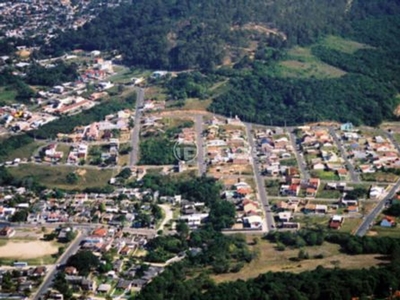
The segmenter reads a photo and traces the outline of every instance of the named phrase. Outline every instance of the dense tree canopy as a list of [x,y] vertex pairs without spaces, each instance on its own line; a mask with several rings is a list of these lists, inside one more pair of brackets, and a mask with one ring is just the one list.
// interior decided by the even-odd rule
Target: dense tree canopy
[[68,259],[67,264],[68,266],[72,266],[76,268],[81,274],[86,275],[93,269],[98,267],[100,262],[99,263],[99,258],[90,251],[81,251],[74,255],[73,255]]

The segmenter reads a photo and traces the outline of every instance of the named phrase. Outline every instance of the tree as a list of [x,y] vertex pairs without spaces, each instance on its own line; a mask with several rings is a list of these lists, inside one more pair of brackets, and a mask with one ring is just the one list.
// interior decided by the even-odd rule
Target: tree
[[67,183],[73,185],[77,184],[78,180],[79,180],[79,176],[75,173],[73,172],[71,172],[66,175],[66,179]]
[[301,260],[307,259],[309,258],[309,254],[303,249],[300,249],[299,253],[298,251],[298,259]]
[[125,168],[115,177],[124,178],[122,179],[127,179],[131,176],[132,172],[130,168]]
[[186,222],[185,222],[181,220],[177,222],[176,226],[176,230],[178,234],[182,240],[186,240],[189,235],[189,227]]
[[28,210],[25,209],[17,211],[12,217],[11,220],[13,222],[25,222],[27,219],[29,213]]
[[98,267],[100,262],[98,257],[94,255],[91,251],[81,251],[76,254],[70,257],[67,262],[67,265],[75,267],[79,272],[85,276],[89,274],[91,270]]
[[235,222],[236,212],[235,208],[233,204],[227,201],[217,201],[211,205],[208,220],[211,223],[215,230],[220,230],[226,228],[230,228]]

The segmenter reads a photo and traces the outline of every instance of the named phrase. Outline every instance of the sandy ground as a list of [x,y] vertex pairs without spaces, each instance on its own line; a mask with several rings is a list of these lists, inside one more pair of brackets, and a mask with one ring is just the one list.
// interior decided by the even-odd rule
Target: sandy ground
[[7,258],[23,258],[27,259],[40,257],[57,253],[58,250],[56,246],[48,242],[38,241],[8,241],[6,245],[0,247],[0,257]]

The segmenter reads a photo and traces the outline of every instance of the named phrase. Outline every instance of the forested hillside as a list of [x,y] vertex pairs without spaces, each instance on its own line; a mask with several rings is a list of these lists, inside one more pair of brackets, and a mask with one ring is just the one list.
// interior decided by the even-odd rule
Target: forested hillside
[[[87,50],[119,50],[124,56],[125,62],[131,65],[154,68],[183,69],[196,67],[210,68],[222,63],[225,57],[237,58],[243,49],[249,46],[249,39],[270,39],[274,44],[303,45],[310,44],[322,34],[342,31],[346,25],[345,18],[346,0],[304,0],[300,1],[284,0],[267,1],[263,0],[201,0],[193,1],[171,0],[136,0],[130,5],[124,5],[114,10],[106,10],[96,19],[79,30],[63,34],[46,49],[47,53],[58,54],[64,50],[79,48]],[[277,30],[278,34],[267,35],[265,29]],[[262,30],[257,29],[249,24],[262,24]]]
[[[344,0],[270,0],[202,0],[194,1],[172,0],[137,0],[114,10],[106,10],[95,20],[76,31],[63,33],[50,45],[44,47],[44,53],[56,55],[75,48],[107,50],[116,50],[122,54],[126,64],[136,67],[177,70],[198,69],[205,76],[201,83],[196,83],[196,90],[173,90],[180,86],[189,86],[185,80],[193,80],[194,76],[188,76],[168,85],[171,99],[183,101],[185,97],[214,98],[210,110],[227,115],[238,115],[248,121],[278,125],[291,125],[326,120],[350,121],[356,124],[377,125],[386,119],[396,119],[392,112],[399,102],[400,76],[400,2],[395,0],[348,1]],[[320,42],[328,35],[335,36],[359,45],[351,51]],[[224,92],[213,95],[207,90],[211,84],[209,78],[215,75],[226,84]],[[295,47],[301,46],[308,56],[294,58],[290,51]]]

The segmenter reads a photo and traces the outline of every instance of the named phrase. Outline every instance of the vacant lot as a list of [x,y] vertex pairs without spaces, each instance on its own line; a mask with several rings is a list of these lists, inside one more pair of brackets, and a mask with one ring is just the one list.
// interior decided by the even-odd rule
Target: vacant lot
[[19,158],[23,159],[24,158],[28,159],[35,154],[38,150],[40,148],[46,144],[45,142],[41,141],[34,141],[14,150],[7,158],[7,160],[14,160],[15,158]]
[[[81,190],[90,187],[104,187],[112,175],[112,170],[108,169],[102,170],[97,169],[81,168],[73,166],[51,165],[40,165],[26,164],[13,168],[9,168],[10,173],[17,178],[21,179],[25,177],[33,177],[38,182],[46,186],[54,187],[68,190],[77,189]],[[77,175],[77,179],[76,183],[71,184],[67,182],[67,175],[70,173],[74,173]]]
[[10,240],[4,245],[0,246],[0,258],[12,258],[16,260],[36,258],[54,254],[58,252],[58,248],[56,244],[51,242],[39,241]]
[[[250,246],[259,256],[244,267],[240,272],[217,275],[212,277],[216,282],[229,281],[240,279],[244,280],[256,277],[260,274],[271,271],[275,272],[282,271],[297,273],[314,269],[320,265],[326,268],[331,268],[338,267],[348,269],[354,269],[362,267],[366,268],[378,265],[385,262],[376,255],[362,255],[350,256],[340,253],[338,245],[325,243],[321,246],[309,247],[303,249],[308,252],[311,258],[315,255],[321,254],[325,257],[321,259],[309,259],[298,262],[289,259],[298,257],[299,249],[291,249],[279,252],[275,248],[275,244],[272,244],[267,241],[261,240],[255,245]],[[253,237],[248,236],[248,242],[252,241]]]
[[358,50],[362,49],[371,48],[373,48],[369,46],[355,41],[342,38],[338,36],[329,36],[325,38],[318,44],[330,48],[334,50],[340,51],[345,53],[352,54]]
[[288,60],[284,61],[280,63],[278,71],[281,76],[284,77],[311,78],[311,77],[318,78],[335,78],[340,77],[346,74],[346,72],[338,68],[332,66],[323,62],[311,53],[311,49],[309,48],[295,47],[288,52]]

